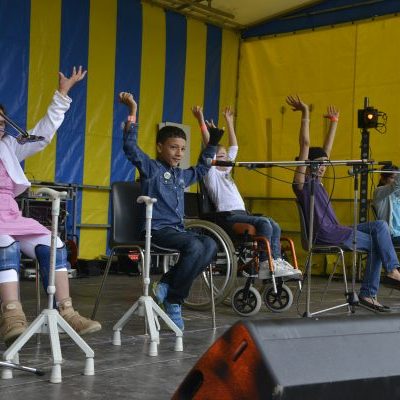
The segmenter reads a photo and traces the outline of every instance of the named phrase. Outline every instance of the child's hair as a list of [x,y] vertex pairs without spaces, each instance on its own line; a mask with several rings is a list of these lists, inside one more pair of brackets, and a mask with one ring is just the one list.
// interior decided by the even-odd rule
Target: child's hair
[[327,155],[325,151],[322,147],[310,147],[309,150],[308,156],[308,160],[313,160],[324,157],[327,157]]
[[1,102],[0,105],[0,110],[5,114],[6,114],[6,110],[3,104]]
[[[381,173],[380,175],[380,179],[378,185],[378,187],[386,185],[387,178],[390,177],[391,174],[387,173]],[[384,165],[381,170],[382,171],[397,171],[400,169],[395,165]]]
[[186,135],[184,131],[180,128],[175,126],[169,125],[162,127],[159,131],[158,131],[156,139],[156,143],[160,143],[163,144],[167,139],[172,138],[181,138],[185,140],[186,140]]

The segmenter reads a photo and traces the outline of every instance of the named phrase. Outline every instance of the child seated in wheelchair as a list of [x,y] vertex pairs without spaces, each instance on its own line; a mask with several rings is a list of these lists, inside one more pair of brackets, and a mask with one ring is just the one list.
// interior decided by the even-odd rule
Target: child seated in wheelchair
[[[217,213],[220,213],[225,223],[232,225],[238,223],[243,223],[253,225],[256,230],[256,235],[267,239],[270,244],[271,254],[273,261],[273,268],[276,277],[297,277],[301,276],[301,272],[295,268],[282,258],[280,242],[281,234],[280,226],[270,217],[252,215],[246,211],[244,202],[234,181],[231,174],[232,167],[220,166],[216,166],[211,168],[209,172],[204,179],[206,190],[216,208]],[[232,161],[236,158],[238,151],[238,144],[234,128],[233,112],[229,106],[222,112],[227,125],[229,146],[228,149],[221,145],[217,146],[216,161]],[[198,121],[202,134],[203,142],[206,146],[210,138],[209,128],[214,128],[213,122],[206,122],[203,115],[202,107],[195,105],[192,109],[193,114]],[[271,277],[271,272],[264,243],[260,241],[261,250],[259,254],[259,266],[258,277],[263,280]]]
[[136,117],[137,105],[131,93],[121,92],[119,96],[120,101],[129,108],[129,114],[124,131],[123,148],[127,158],[139,170],[142,194],[158,199],[153,205],[152,228],[152,242],[160,247],[174,249],[180,252],[179,261],[163,275],[155,290],[156,297],[159,303],[164,305],[165,312],[178,327],[183,330],[184,326],[181,311],[181,305],[189,293],[192,284],[198,275],[202,273],[215,257],[217,252],[217,245],[213,239],[208,236],[185,230],[184,225],[184,189],[204,177],[210,168],[207,164],[207,159],[215,157],[216,147],[222,135],[223,131],[215,129],[211,132],[209,144],[203,151],[196,166],[185,169],[180,169],[179,165],[184,155],[186,143],[186,136],[183,130],[175,126],[165,126],[158,131],[156,140],[157,150],[157,160],[152,159],[140,149],[137,143],[137,130]]

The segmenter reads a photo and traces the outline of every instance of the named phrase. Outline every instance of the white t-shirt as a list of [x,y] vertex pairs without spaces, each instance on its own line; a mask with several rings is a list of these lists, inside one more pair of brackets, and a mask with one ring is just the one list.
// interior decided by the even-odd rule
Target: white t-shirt
[[[224,211],[245,210],[245,204],[230,173],[232,168],[230,166],[224,170],[219,170],[215,167],[211,167],[204,180],[207,192],[216,208],[220,212]],[[229,146],[227,153],[228,159],[232,161],[235,160],[238,150],[238,146]]]

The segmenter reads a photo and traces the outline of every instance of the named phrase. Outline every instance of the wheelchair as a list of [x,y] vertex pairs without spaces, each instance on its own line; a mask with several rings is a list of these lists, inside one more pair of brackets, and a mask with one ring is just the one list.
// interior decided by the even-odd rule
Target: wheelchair
[[[289,309],[293,302],[293,294],[291,289],[285,282],[292,281],[296,281],[301,288],[301,273],[289,275],[275,276],[274,263],[272,259],[269,241],[265,237],[257,236],[255,227],[250,224],[240,223],[236,223],[231,225],[225,225],[224,227],[232,239],[236,249],[238,276],[245,276],[245,284],[238,284],[231,294],[230,302],[235,312],[242,316],[248,316],[255,315],[260,309],[263,302],[268,310],[277,313],[283,312]],[[267,258],[270,270],[269,277],[263,280],[261,289],[259,290],[255,287],[255,282],[258,278],[259,264],[259,253],[264,250],[267,254]],[[291,262],[295,269],[298,269],[297,259],[293,242],[290,238],[282,237],[280,241],[286,244],[282,246],[282,250],[286,258],[290,252],[291,258]]]
[[[186,221],[186,229],[193,229],[200,233],[213,237],[219,248],[213,271],[213,285],[215,304],[226,303],[231,304],[235,312],[242,316],[248,316],[256,314],[260,309],[263,301],[270,311],[278,313],[288,310],[293,302],[293,294],[290,288],[284,283],[290,280],[296,280],[301,288],[301,273],[295,276],[285,276],[275,277],[269,242],[264,238],[256,235],[255,226],[248,224],[227,224],[224,220],[225,213],[218,213],[214,211],[212,204],[204,190],[200,184],[200,192],[187,194],[191,199],[192,204],[197,201],[197,211],[191,213],[197,215],[202,219],[190,219]],[[204,273],[195,280],[188,298],[184,303],[190,308],[204,310],[210,308],[210,278]],[[270,272],[270,278],[263,281],[262,295],[253,284],[258,277],[260,244],[264,245],[269,258]],[[282,251],[286,254],[290,253],[293,266],[298,269],[297,260],[294,245],[291,239],[281,237],[282,241],[287,242],[287,246],[282,246]],[[246,278],[244,285],[240,285],[238,275]],[[184,202],[188,202],[187,197]]]

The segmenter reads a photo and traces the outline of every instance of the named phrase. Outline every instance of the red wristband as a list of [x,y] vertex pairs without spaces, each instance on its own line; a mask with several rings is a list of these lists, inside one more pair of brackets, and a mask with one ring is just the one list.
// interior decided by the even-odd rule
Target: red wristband
[[130,115],[127,117],[127,121],[129,122],[136,123],[136,116],[134,115]]
[[335,116],[330,116],[329,118],[331,122],[338,122],[339,118]]
[[200,126],[201,131],[204,132],[208,131],[207,125],[204,123],[203,122]]

